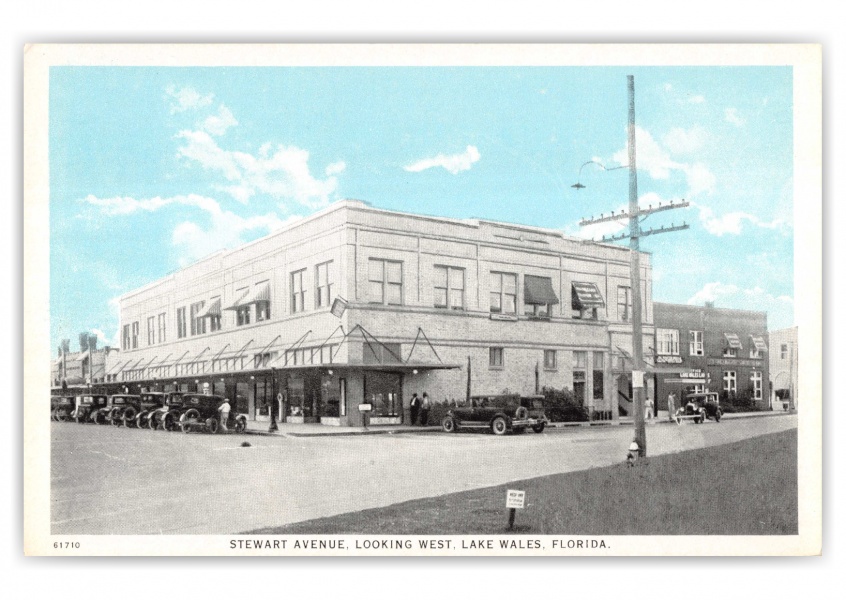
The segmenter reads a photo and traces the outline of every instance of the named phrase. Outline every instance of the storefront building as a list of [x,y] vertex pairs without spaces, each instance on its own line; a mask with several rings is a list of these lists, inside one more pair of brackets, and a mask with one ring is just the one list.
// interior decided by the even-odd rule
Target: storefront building
[[654,306],[655,322],[654,360],[658,410],[667,410],[667,397],[672,392],[680,402],[688,392],[714,391],[723,399],[747,398],[759,408],[767,408],[769,404],[769,348],[766,312],[716,308],[710,304],[703,306],[669,304],[655,302]]
[[798,383],[798,328],[794,327],[771,331],[769,335],[771,350],[769,357],[769,363],[772,386],[771,401],[774,409],[783,411],[785,402],[788,408],[797,409],[798,405],[799,388]]
[[[361,425],[360,405],[370,405],[370,424],[408,423],[411,394],[427,392],[433,402],[462,401],[465,396],[470,365],[472,394],[533,393],[545,387],[570,388],[595,419],[616,419],[630,394],[631,364],[625,359],[632,347],[629,250],[611,245],[587,243],[552,230],[486,221],[439,218],[375,209],[360,201],[346,200],[252,243],[215,254],[120,298],[121,360],[107,371],[107,380],[134,389],[193,389],[230,396],[238,410],[257,420],[270,420],[271,410],[283,420],[341,425]],[[644,348],[653,342],[650,259],[646,253],[641,258],[644,335]]]

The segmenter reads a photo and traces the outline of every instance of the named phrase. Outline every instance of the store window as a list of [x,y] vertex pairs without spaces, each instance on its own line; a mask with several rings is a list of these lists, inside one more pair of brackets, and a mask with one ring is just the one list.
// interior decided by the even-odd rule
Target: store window
[[329,261],[317,265],[315,269],[316,289],[315,297],[316,307],[319,308],[330,307],[332,300],[334,274],[333,261]]
[[586,381],[587,359],[587,351],[573,351],[573,388],[575,401],[584,406],[586,403]]
[[513,273],[490,272],[490,313],[516,314],[517,296],[517,275]]
[[311,402],[306,402],[305,391],[305,383],[303,378],[292,377],[288,379],[288,404],[287,411],[289,416],[300,417],[311,417],[313,412]]
[[723,374],[724,391],[732,394],[736,393],[737,389],[736,380],[736,371],[724,371]]
[[177,337],[180,339],[187,337],[187,328],[186,307],[181,307],[177,309]]
[[453,310],[464,310],[465,271],[463,268],[435,265],[434,270],[435,281],[434,288],[434,305],[438,308],[449,308]]
[[662,329],[656,329],[657,351],[658,355],[680,355],[679,342],[679,331],[674,329]]
[[504,348],[500,347],[491,347],[489,350],[489,366],[493,368],[504,368]]
[[704,352],[703,331],[697,331],[691,330],[689,333],[689,354],[692,356],[704,356]]
[[166,313],[160,313],[158,316],[158,341],[160,344],[166,342]]
[[632,318],[632,299],[631,288],[628,286],[618,286],[617,290],[618,320],[622,322],[630,322]]
[[753,370],[750,374],[750,381],[752,385],[753,395],[754,399],[759,400],[763,399],[762,376],[762,372]]
[[323,414],[328,417],[337,417],[341,416],[340,394],[340,389],[339,380],[331,375],[323,375],[321,378],[321,401],[323,409]]
[[604,353],[600,352],[593,352],[593,400],[604,400]]
[[557,350],[544,350],[544,368],[548,370],[557,370]]
[[375,259],[371,258],[368,262],[369,299],[371,303],[375,303],[391,305],[402,305],[403,301],[402,286],[403,288],[402,262],[382,259]]
[[402,398],[401,394],[402,384],[402,375],[397,373],[389,373],[369,371],[365,375],[365,401],[372,405],[371,417],[399,417],[402,413]]

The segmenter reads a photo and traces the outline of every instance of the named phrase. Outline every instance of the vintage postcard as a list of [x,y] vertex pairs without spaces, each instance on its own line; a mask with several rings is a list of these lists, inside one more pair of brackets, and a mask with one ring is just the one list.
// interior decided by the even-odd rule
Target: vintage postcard
[[815,45],[47,45],[30,45],[24,50],[25,380],[25,551],[28,555],[435,556],[813,555],[821,553],[821,306],[822,104],[821,49]]

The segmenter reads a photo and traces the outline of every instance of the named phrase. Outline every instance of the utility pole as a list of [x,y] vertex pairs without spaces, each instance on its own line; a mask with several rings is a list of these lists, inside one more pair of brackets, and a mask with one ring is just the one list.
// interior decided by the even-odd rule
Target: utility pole
[[[652,235],[690,228],[686,223],[645,231],[640,228],[640,221],[652,213],[689,206],[688,202],[683,200],[679,203],[660,204],[656,207],[640,208],[638,199],[636,156],[634,76],[627,77],[628,97],[628,136],[629,202],[628,214],[624,211],[618,214],[612,212],[610,216],[601,215],[600,218],[583,219],[579,224],[583,226],[603,222],[629,219],[629,233],[603,237],[599,242],[609,242],[629,238],[630,242],[630,272],[632,303],[632,384],[634,400],[635,441],[641,457],[646,456],[645,405],[645,364],[643,358],[643,336],[639,238]],[[584,187],[580,182],[573,186],[577,190]],[[602,165],[598,163],[605,170],[609,170]]]

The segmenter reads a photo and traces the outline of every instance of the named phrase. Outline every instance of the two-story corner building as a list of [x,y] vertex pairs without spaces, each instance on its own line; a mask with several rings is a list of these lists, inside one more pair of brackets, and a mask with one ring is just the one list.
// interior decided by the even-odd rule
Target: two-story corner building
[[798,327],[793,327],[770,331],[769,336],[771,351],[769,355],[769,366],[772,385],[771,402],[775,410],[783,410],[785,400],[789,408],[797,409],[798,405],[799,390],[798,381]]
[[51,365],[51,387],[56,390],[63,389],[68,386],[83,386],[91,384],[99,384],[105,382],[110,359],[118,354],[117,349],[108,346],[98,349],[96,343],[96,336],[86,337],[84,347],[81,336],[80,350],[70,352],[70,339],[63,339],[58,349],[57,355]]
[[[473,394],[532,393],[546,386],[572,389],[594,418],[615,419],[630,396],[631,364],[625,360],[632,346],[629,250],[609,245],[586,243],[553,230],[486,221],[440,218],[375,209],[362,202],[346,200],[235,250],[222,251],[120,298],[122,344],[120,362],[108,372],[108,378],[133,388],[196,389],[230,396],[238,409],[259,420],[269,419],[272,406],[284,420],[360,425],[359,404],[370,404],[371,424],[407,423],[410,395],[426,392],[434,402],[464,399],[469,367]],[[644,348],[652,344],[651,266],[647,253],[642,258]]]
[[677,373],[659,373],[655,375],[659,410],[667,410],[667,396],[672,392],[680,402],[686,392],[714,391],[733,398],[742,393],[749,394],[759,407],[769,407],[769,351],[766,312],[716,308],[710,304],[703,306],[669,304],[655,302],[654,307],[655,322],[654,359],[657,369],[679,368]]

